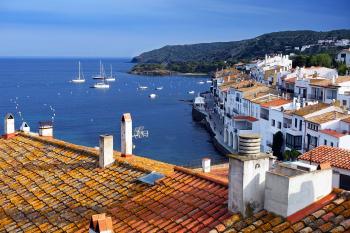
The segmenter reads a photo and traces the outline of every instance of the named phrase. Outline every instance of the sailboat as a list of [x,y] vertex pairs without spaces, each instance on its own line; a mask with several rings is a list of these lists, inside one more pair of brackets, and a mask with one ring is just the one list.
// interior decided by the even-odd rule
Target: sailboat
[[101,73],[102,67],[102,63],[100,59],[100,74],[98,75],[93,77],[93,79],[104,79],[105,78],[102,72]]
[[110,65],[110,76],[105,79],[106,81],[111,82],[115,81],[115,78],[113,76],[112,69],[112,65]]
[[102,81],[94,84],[92,87],[93,88],[104,89],[108,89],[110,87],[108,83],[106,81],[105,74],[104,76],[104,71],[101,61],[100,62],[100,72],[99,76],[93,78],[96,79],[102,79]]
[[78,77],[72,80],[71,81],[71,82],[76,83],[84,83],[85,81],[83,74],[81,74],[81,64],[79,60],[79,72]]

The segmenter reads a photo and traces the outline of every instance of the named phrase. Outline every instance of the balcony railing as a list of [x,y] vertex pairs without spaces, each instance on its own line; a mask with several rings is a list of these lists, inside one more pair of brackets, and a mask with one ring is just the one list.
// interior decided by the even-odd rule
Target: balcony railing
[[309,94],[308,97],[308,99],[315,100],[323,100],[323,96],[319,95]]

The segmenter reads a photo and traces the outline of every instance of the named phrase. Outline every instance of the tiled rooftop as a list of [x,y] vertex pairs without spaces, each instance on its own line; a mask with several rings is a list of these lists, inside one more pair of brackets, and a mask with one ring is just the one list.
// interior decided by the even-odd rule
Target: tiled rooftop
[[270,101],[262,103],[261,102],[261,106],[264,107],[276,107],[291,103],[291,100],[285,99],[275,99]]
[[227,208],[227,183],[214,182],[209,178],[204,178],[196,174],[192,171],[182,168],[175,168],[174,174],[159,181],[157,185],[117,206],[110,211],[113,219],[114,232],[208,232],[218,224],[222,224],[225,219],[230,215]]
[[252,122],[258,121],[258,119],[250,116],[240,115],[235,116],[231,117],[235,120],[246,120]]
[[294,114],[300,116],[304,116],[309,114],[315,112],[325,109],[331,106],[330,104],[322,103],[317,103],[319,104],[310,105],[306,106],[295,111]]
[[326,162],[330,162],[331,166],[340,168],[345,169],[350,169],[350,150],[343,149],[335,147],[325,146],[319,146],[307,152],[300,156],[299,157],[300,160],[311,161],[318,164]]
[[331,112],[324,113],[313,117],[308,118],[307,121],[310,122],[318,124],[321,124],[329,122],[335,120],[339,120],[347,117],[349,115],[335,111],[331,111]]
[[261,211],[248,218],[242,219],[241,215],[237,214],[233,214],[230,218],[226,219],[223,224],[219,224],[209,233],[215,233],[222,232],[226,233],[245,232],[259,233],[266,232],[276,233],[277,232],[289,233],[300,232],[304,233],[315,232],[349,232],[350,228],[350,192],[338,190],[334,190],[332,194],[329,195],[321,201],[313,204],[298,212],[293,216],[291,216],[286,219],[264,210]]
[[75,145],[52,139],[42,139],[38,137],[19,135],[9,140],[0,139],[0,232],[6,231],[11,232],[17,231],[34,232],[73,232],[87,224],[92,214],[99,213],[111,208],[117,204],[138,194],[147,189],[148,185],[135,182],[137,178],[149,172],[145,167],[150,167],[154,170],[170,174],[173,166],[142,158],[133,158],[133,160],[119,158],[116,163],[109,167],[102,169],[97,166],[98,162],[97,151],[93,149]]
[[334,137],[339,138],[344,136],[347,134],[344,134],[335,130],[329,129],[323,129],[325,130],[320,130],[320,132]]

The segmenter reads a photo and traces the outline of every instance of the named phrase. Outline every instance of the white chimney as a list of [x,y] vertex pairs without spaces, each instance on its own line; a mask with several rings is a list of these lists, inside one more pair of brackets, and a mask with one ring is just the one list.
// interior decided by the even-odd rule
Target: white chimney
[[100,135],[99,142],[100,155],[99,156],[99,167],[103,168],[113,163],[114,162],[113,149],[113,136],[111,135]]
[[334,74],[332,77],[332,84],[335,84],[336,82],[336,76]]
[[266,173],[266,180],[264,208],[269,211],[282,216],[287,217],[299,211],[329,194],[332,190],[332,170],[330,166],[326,169],[316,170],[311,169],[307,163],[304,167],[301,162],[295,162],[290,164],[285,163],[279,164],[277,166]]
[[130,113],[124,113],[121,120],[121,152],[122,156],[126,157],[127,156],[131,156],[132,154],[133,145],[132,138],[132,119]]
[[53,123],[50,121],[46,121],[48,122],[39,122],[39,136],[46,137],[53,137]]
[[265,174],[269,167],[269,155],[260,152],[260,136],[256,134],[245,134],[239,136],[239,154],[232,155],[228,155],[229,159],[229,192],[228,207],[231,212],[241,212],[244,217],[248,216],[264,208]]
[[208,173],[211,171],[211,159],[209,158],[203,158],[202,161],[202,166],[203,172]]
[[30,128],[28,124],[25,122],[23,122],[20,128],[21,131],[25,133],[29,133],[30,132]]
[[11,113],[7,113],[4,120],[4,138],[6,138],[7,139],[12,137],[15,136],[15,124],[14,115]]

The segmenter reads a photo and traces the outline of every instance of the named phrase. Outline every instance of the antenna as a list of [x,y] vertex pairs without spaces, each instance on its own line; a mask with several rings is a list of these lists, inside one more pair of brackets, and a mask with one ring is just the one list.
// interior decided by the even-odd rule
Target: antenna
[[135,127],[134,130],[133,134],[133,138],[137,139],[148,138],[149,136],[149,131],[144,129],[144,126],[138,126],[140,127]]

